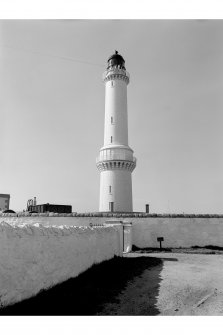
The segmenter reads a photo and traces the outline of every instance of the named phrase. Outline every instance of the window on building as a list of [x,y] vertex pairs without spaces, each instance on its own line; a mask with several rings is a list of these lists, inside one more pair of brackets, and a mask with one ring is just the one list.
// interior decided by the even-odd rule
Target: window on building
[[109,188],[109,193],[111,194],[112,187],[110,185]]
[[113,124],[113,117],[111,117],[111,124]]
[[111,135],[111,144],[113,141],[113,137]]

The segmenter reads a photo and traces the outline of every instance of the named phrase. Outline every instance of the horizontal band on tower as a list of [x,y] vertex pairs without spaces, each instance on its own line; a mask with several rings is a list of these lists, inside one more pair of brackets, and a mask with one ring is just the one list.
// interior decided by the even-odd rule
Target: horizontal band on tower
[[111,81],[109,80],[114,80],[116,79],[125,81],[128,85],[129,81],[129,78],[127,76],[118,74],[109,74],[109,75],[105,77],[104,82]]
[[103,74],[103,81],[105,82],[116,79],[122,80],[126,82],[128,84],[130,80],[130,74],[126,71],[122,69],[116,68],[111,69],[113,70],[105,71]]
[[133,171],[136,166],[136,159],[132,160],[134,161],[120,160],[112,160],[98,161],[97,163],[97,167],[99,171],[114,170],[127,170],[131,172]]

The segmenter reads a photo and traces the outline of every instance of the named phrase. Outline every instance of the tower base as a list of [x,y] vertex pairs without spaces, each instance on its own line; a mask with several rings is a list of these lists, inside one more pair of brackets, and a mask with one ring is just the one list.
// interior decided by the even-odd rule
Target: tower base
[[109,170],[101,171],[100,176],[100,195],[99,212],[133,212],[132,199],[132,184],[131,171],[123,170],[119,170]]

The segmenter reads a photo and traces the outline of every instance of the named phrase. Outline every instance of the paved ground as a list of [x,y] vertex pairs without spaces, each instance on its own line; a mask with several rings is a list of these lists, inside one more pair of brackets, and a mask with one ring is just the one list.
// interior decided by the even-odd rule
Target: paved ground
[[75,279],[71,279],[47,291],[42,292],[35,297],[1,310],[0,315],[223,315],[223,255],[215,254],[201,254],[163,253],[131,253],[122,258],[117,258],[93,267]]

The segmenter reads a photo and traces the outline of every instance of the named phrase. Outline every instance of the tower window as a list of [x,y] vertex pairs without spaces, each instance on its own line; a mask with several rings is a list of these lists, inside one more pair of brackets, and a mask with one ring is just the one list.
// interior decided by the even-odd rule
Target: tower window
[[111,124],[115,123],[114,122],[113,117],[111,117]]
[[114,87],[114,81],[111,81],[111,87]]
[[109,188],[109,193],[111,194],[112,187],[110,185]]
[[111,135],[111,144],[113,141],[113,137]]

